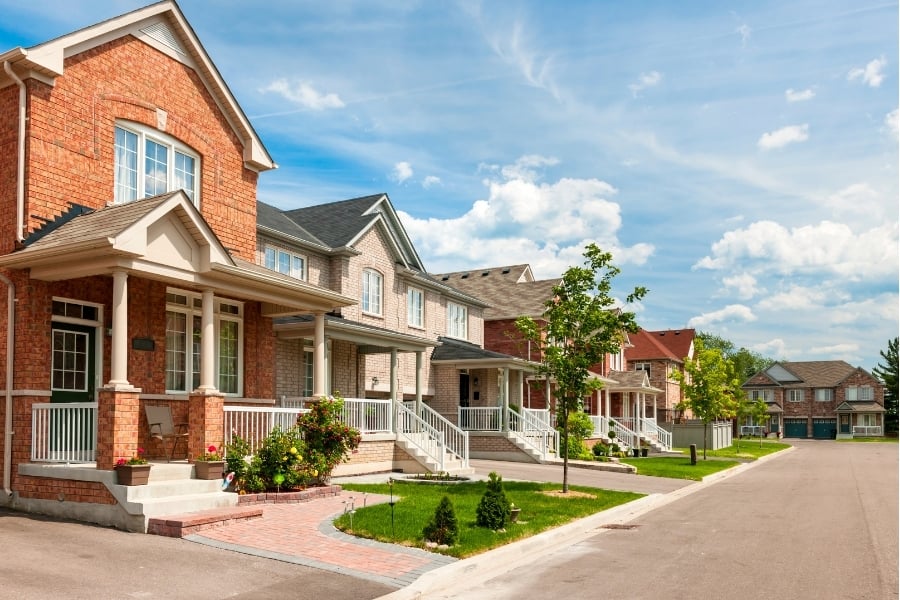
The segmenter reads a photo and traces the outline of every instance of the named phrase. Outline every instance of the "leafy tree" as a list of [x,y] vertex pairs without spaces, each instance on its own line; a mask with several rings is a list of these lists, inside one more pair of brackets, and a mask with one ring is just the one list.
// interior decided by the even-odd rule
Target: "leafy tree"
[[697,336],[707,349],[719,349],[725,357],[733,361],[738,377],[744,382],[755,374],[771,366],[776,361],[744,347],[736,348],[733,342],[707,332],[699,332]]
[[591,452],[587,447],[584,441],[593,433],[594,427],[589,415],[583,412],[577,412],[570,415],[567,423],[568,427],[567,437],[568,441],[567,450],[567,455],[569,459],[582,460],[592,460],[593,456]]
[[425,540],[440,544],[453,545],[458,538],[459,532],[457,519],[454,508],[448,495],[444,495],[437,507],[432,519],[423,530],[423,536]]
[[674,371],[673,375],[678,382],[685,398],[678,406],[683,409],[688,408],[704,423],[704,436],[703,459],[707,460],[708,434],[708,424],[720,418],[729,418],[734,415],[736,408],[736,399],[741,398],[740,380],[735,371],[733,363],[725,357],[721,350],[717,348],[706,349],[702,339],[697,339],[695,346],[695,358],[685,359],[684,372]]
[[883,362],[873,369],[873,373],[881,380],[885,387],[884,401],[885,405],[885,431],[896,431],[898,427],[898,336],[889,341],[887,349],[880,352]]
[[504,529],[510,514],[511,504],[506,497],[502,482],[502,477],[495,472],[490,472],[486,490],[482,497],[476,510],[476,522],[478,526],[496,530]]
[[[624,341],[626,333],[639,331],[634,313],[614,308],[615,300],[611,295],[613,280],[621,271],[612,264],[612,254],[602,251],[596,244],[589,244],[584,251],[584,267],[573,266],[566,270],[561,280],[553,289],[553,296],[544,303],[545,309],[540,322],[528,317],[518,317],[516,326],[523,336],[540,350],[542,362],[538,372],[555,380],[557,422],[562,432],[562,449],[568,449],[568,415],[580,411],[584,398],[600,387],[600,383],[589,376],[589,369],[603,359],[606,354],[618,352]],[[626,297],[629,304],[639,301],[648,291],[642,287],[637,287]],[[563,451],[563,493],[568,492],[568,453]]]
[[763,430],[764,432],[765,430],[764,424],[768,421],[768,405],[763,399],[759,398],[751,405],[751,409],[750,413],[755,423],[764,427],[760,432],[760,447],[762,447]]

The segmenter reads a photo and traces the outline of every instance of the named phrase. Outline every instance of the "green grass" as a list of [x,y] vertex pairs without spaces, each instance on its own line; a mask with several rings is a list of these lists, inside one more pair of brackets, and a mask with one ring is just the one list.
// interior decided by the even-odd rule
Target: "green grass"
[[[783,450],[791,446],[785,443],[774,440],[764,439],[760,442],[759,438],[746,438],[741,440],[739,446],[736,443],[731,446],[717,450],[707,450],[707,457],[735,459],[743,462],[752,461],[763,456]],[[702,459],[703,453],[702,447],[698,446],[697,450],[698,462]],[[681,448],[675,449],[685,454],[689,454],[689,449]]]
[[697,465],[691,465],[690,457],[656,457],[620,459],[620,462],[635,466],[639,475],[692,480],[701,480],[706,476],[739,465],[740,461],[717,459],[704,461],[698,452]]
[[853,438],[838,439],[837,442],[856,442],[869,443],[873,442],[892,443],[896,444],[899,441],[897,437],[857,437]]
[[643,494],[570,486],[570,493],[563,496],[560,484],[528,482],[503,482],[507,498],[521,510],[518,522],[507,526],[505,531],[496,532],[476,525],[476,509],[487,484],[482,481],[452,485],[420,484],[397,481],[393,484],[394,510],[394,524],[392,533],[391,509],[388,503],[373,505],[363,508],[363,492],[389,495],[389,484],[347,484],[342,486],[345,490],[353,492],[356,509],[350,531],[350,515],[344,514],[334,522],[337,528],[357,536],[415,547],[425,548],[422,530],[432,518],[436,507],[445,494],[449,496],[454,507],[459,527],[459,539],[455,545],[439,552],[459,558],[470,556],[525,538],[572,521],[641,498]]

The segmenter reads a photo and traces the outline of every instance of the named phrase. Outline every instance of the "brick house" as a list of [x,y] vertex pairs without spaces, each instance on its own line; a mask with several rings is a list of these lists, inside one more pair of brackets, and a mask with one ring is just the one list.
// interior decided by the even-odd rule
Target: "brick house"
[[695,330],[691,329],[652,331],[641,329],[638,333],[629,335],[630,346],[625,349],[625,356],[628,370],[646,372],[651,386],[663,391],[656,398],[657,421],[662,422],[670,422],[676,419],[676,406],[683,400],[679,383],[671,375],[676,371],[683,373],[685,358],[693,358]]
[[[168,405],[177,421],[190,422],[187,456],[195,456],[209,445],[223,445],[223,407],[275,402],[276,334],[273,319],[303,314],[322,324],[325,314],[356,304],[356,299],[258,266],[256,178],[276,166],[176,4],[160,2],[27,49],[16,48],[0,54],[0,204],[0,280],[5,288],[0,325],[6,332],[0,347],[6,366],[0,420],[3,424],[0,504],[139,529],[147,522],[130,490],[116,484],[113,468],[116,458],[133,456],[140,447],[161,455],[159,444],[149,436],[143,405]],[[91,462],[91,468],[59,468],[76,462]],[[317,365],[324,365],[324,353],[318,352]]]
[[786,437],[828,439],[836,437],[873,436],[884,436],[884,387],[878,379],[860,367],[854,367],[843,361],[811,361],[807,362],[778,362],[748,379],[742,386],[752,401],[763,399],[769,406],[769,423],[747,423],[745,424],[765,426],[769,432],[782,434]]

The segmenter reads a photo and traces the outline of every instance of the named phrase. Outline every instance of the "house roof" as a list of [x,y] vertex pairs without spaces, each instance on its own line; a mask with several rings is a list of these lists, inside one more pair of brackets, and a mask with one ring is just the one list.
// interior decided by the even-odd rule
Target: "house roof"
[[608,374],[609,378],[616,382],[615,384],[610,386],[610,391],[630,391],[650,393],[662,393],[663,390],[651,386],[646,372],[642,370],[630,371],[624,371],[610,370]]
[[[395,349],[401,352],[410,352],[423,351],[430,347],[436,346],[437,342],[423,337],[407,334],[384,328],[347,320],[340,316],[325,314],[325,330],[330,338],[354,342],[360,354],[385,353]],[[297,315],[274,318],[274,329],[280,338],[287,339],[314,336],[314,315]]]
[[539,317],[545,310],[544,304],[552,295],[553,287],[559,283],[562,279],[535,280],[528,264],[517,265],[485,268],[433,275],[434,278],[466,293],[481,299],[491,306],[485,310],[484,320],[512,319],[522,316]]
[[651,331],[640,329],[638,333],[628,335],[632,346],[625,349],[625,357],[629,363],[634,361],[662,359],[682,363],[686,357],[693,356],[693,343],[695,336],[695,329]]
[[290,218],[282,210],[258,200],[257,205],[257,227],[275,234],[279,237],[286,237],[291,241],[325,248],[329,245],[319,239],[298,223]]
[[860,413],[885,412],[885,408],[876,402],[870,401],[845,401],[835,408],[835,412],[849,412]]
[[844,361],[837,361],[778,362],[772,365],[747,380],[742,386],[767,385],[776,385],[784,387],[802,387],[831,388],[836,387],[858,369]]
[[431,361],[439,363],[450,363],[462,368],[496,367],[511,366],[519,369],[534,370],[538,365],[533,362],[509,355],[485,349],[475,344],[454,338],[444,337],[438,337],[440,344],[432,352]]
[[[26,49],[19,47],[0,54],[0,62],[8,62],[20,79],[34,78],[52,86],[56,77],[63,75],[65,59],[121,37],[131,36],[145,43],[194,70],[219,107],[235,133],[243,144],[243,158],[247,167],[259,171],[277,168],[246,116],[176,3],[170,0],[165,0],[101,22]],[[14,81],[4,72],[0,70],[0,88],[11,85]]]

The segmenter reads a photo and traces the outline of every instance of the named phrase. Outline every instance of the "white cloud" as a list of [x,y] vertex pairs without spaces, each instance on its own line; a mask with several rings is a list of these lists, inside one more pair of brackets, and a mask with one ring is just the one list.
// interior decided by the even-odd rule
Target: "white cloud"
[[809,348],[808,352],[812,354],[816,354],[834,356],[844,356],[848,354],[856,354],[859,350],[859,345],[854,343],[842,343],[844,344],[839,344]]
[[750,349],[765,356],[777,357],[777,359],[789,358],[789,353],[786,344],[782,338],[775,338],[773,339],[762,343],[751,345]]
[[900,138],[900,117],[898,117],[898,109],[895,109],[886,115],[884,121],[889,130],[895,139]]
[[746,45],[750,38],[752,33],[752,29],[746,24],[742,24],[734,31],[739,34],[741,38],[741,42],[742,46]]
[[824,205],[831,209],[832,219],[859,228],[872,227],[889,221],[885,210],[891,205],[890,199],[883,198],[865,182],[860,182],[848,186],[825,198]]
[[829,291],[823,288],[812,288],[795,285],[791,285],[787,290],[767,296],[756,305],[759,310],[776,312],[806,310],[822,307],[828,300],[834,298],[834,290]]
[[395,164],[392,172],[390,176],[390,179],[398,183],[402,183],[409,179],[413,176],[413,170],[409,162],[402,161]]
[[811,89],[807,89],[800,91],[796,91],[792,89],[787,89],[785,92],[786,101],[790,102],[795,102],[806,101],[811,99],[815,96],[815,92]]
[[772,132],[764,133],[758,141],[758,147],[764,150],[768,150],[783,147],[790,143],[806,141],[808,138],[808,124],[787,126]]
[[631,91],[633,96],[636,98],[639,92],[647,88],[655,86],[659,84],[662,78],[662,74],[655,70],[648,73],[642,73],[636,83],[629,84],[628,87]]
[[345,105],[338,95],[333,93],[323,94],[314,89],[311,84],[304,82],[299,82],[293,88],[286,79],[279,79],[274,81],[268,86],[262,89],[263,92],[274,92],[299,105],[314,110],[321,110],[344,107]]
[[747,273],[742,273],[731,277],[724,277],[723,280],[726,290],[734,290],[738,298],[746,300],[752,298],[760,291],[757,286],[757,279],[753,276]]
[[495,53],[503,60],[517,69],[530,85],[548,92],[555,98],[559,100],[559,91],[554,82],[551,74],[553,61],[552,56],[542,56],[540,51],[531,48],[532,39],[526,33],[524,24],[520,21],[513,24],[511,31],[505,31],[489,35],[489,42]]
[[623,227],[620,205],[608,199],[618,193],[614,187],[602,180],[564,178],[552,183],[539,183],[540,174],[535,167],[555,165],[558,161],[538,156],[525,156],[512,165],[496,168],[484,167],[495,176],[485,181],[488,192],[487,198],[475,201],[464,215],[450,219],[418,219],[401,212],[404,225],[421,253],[434,258],[428,269],[435,272],[487,266],[485,262],[512,264],[516,262],[530,263],[539,277],[557,277],[570,265],[583,263],[583,248],[591,242],[612,253],[616,264],[643,264],[654,251],[652,244],[640,243],[627,247],[618,240],[618,232]]
[[739,304],[733,304],[716,311],[705,313],[690,319],[686,326],[690,328],[706,328],[713,324],[723,322],[746,322],[755,321],[757,318],[749,307]]
[[851,81],[860,80],[871,87],[879,87],[883,81],[885,76],[882,71],[887,64],[887,60],[883,56],[869,62],[864,68],[855,68],[850,70],[846,78]]
[[422,184],[423,188],[428,189],[434,186],[441,184],[441,180],[438,176],[428,175],[423,179]]
[[882,280],[896,276],[898,269],[898,223],[889,223],[855,234],[846,224],[824,221],[819,224],[788,229],[773,221],[759,221],[744,228],[728,232],[712,246],[712,253],[696,263],[693,268],[720,270],[741,269],[755,274],[772,273],[787,275],[804,273],[831,274],[853,280]]

